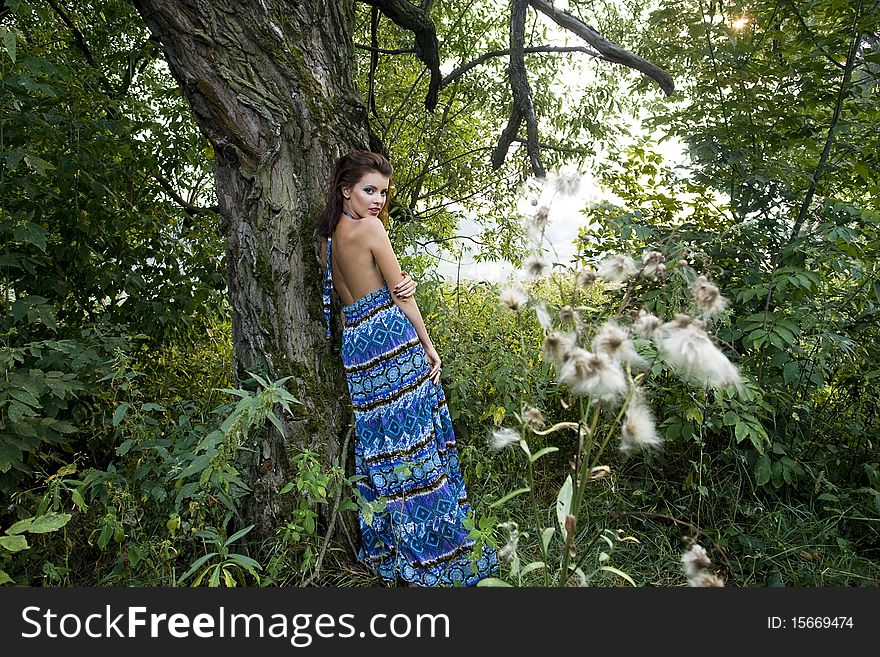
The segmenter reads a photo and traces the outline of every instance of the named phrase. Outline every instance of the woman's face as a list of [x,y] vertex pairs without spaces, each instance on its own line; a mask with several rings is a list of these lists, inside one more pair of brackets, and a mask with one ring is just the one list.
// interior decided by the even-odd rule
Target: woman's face
[[387,198],[390,179],[377,172],[367,172],[353,187],[343,187],[343,208],[360,218],[377,216],[385,204]]

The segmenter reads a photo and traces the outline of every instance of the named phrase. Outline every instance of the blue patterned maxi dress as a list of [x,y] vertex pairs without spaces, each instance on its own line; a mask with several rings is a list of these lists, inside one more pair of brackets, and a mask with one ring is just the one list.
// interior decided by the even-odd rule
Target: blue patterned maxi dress
[[[358,514],[362,540],[358,558],[387,582],[399,579],[422,586],[471,586],[497,570],[497,555],[485,546],[477,559],[471,558],[474,544],[462,522],[470,512],[460,468],[453,429],[442,388],[427,378],[431,364],[411,322],[393,301],[387,286],[382,287],[343,307],[342,358],[355,418],[355,473],[364,477],[356,483],[360,493],[367,502],[385,499],[385,510],[374,513],[369,523],[360,510]],[[332,288],[331,241],[328,237],[326,274],[324,284],[324,312],[330,338],[330,295]]]

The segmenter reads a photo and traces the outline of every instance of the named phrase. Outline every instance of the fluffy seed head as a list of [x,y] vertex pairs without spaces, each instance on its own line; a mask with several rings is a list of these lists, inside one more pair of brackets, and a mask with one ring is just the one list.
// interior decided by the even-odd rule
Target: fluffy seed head
[[728,302],[726,298],[721,295],[718,287],[713,284],[704,276],[700,275],[690,287],[691,292],[699,310],[705,316],[709,316],[717,314],[723,311],[726,307]]
[[554,188],[560,195],[567,196],[572,196],[576,194],[580,188],[581,178],[579,174],[575,173],[571,173],[569,174],[561,174],[556,177],[553,182]]
[[654,278],[666,272],[666,266],[663,254],[657,251],[645,251],[642,256],[643,263],[641,272],[644,277]]
[[567,305],[561,308],[559,312],[559,320],[564,324],[577,325],[580,321],[580,316],[571,306]]
[[532,214],[531,221],[533,226],[536,230],[541,231],[545,229],[549,222],[550,207],[546,205],[539,206],[533,215]]
[[558,365],[565,361],[574,346],[575,340],[573,334],[564,334],[559,331],[552,331],[546,337],[543,344],[543,354],[544,360]]
[[552,324],[550,316],[547,310],[546,304],[542,301],[534,306],[535,313],[540,326],[546,331],[551,330]]
[[528,300],[528,296],[521,288],[509,287],[502,290],[499,295],[500,301],[511,310],[518,311],[524,307]]
[[702,323],[686,315],[677,315],[675,319],[664,324],[653,334],[662,356],[667,362],[676,367],[686,376],[699,382],[723,389],[732,386],[740,386],[742,382],[737,369],[713,343],[706,332]]
[[627,409],[621,428],[621,439],[620,450],[626,452],[632,449],[645,449],[662,446],[663,441],[657,432],[653,415],[650,409],[639,394],[635,394]]
[[489,440],[489,446],[492,451],[499,451],[512,444],[519,442],[520,438],[519,432],[509,428],[501,428],[492,431]]
[[607,321],[600,329],[594,338],[591,345],[594,352],[604,354],[614,361],[622,362],[638,368],[643,368],[647,366],[647,362],[635,351],[626,331],[613,321]]
[[661,325],[661,320],[656,316],[647,312],[646,310],[642,309],[632,326],[632,330],[635,335],[644,339],[650,339],[656,330]]
[[592,353],[576,347],[570,354],[562,366],[559,373],[559,381],[568,385],[575,395],[586,395],[604,402],[616,402],[626,393],[627,385],[623,372],[619,364],[613,361],[603,354]]
[[638,269],[631,257],[623,254],[615,254],[607,257],[601,262],[597,274],[598,277],[611,282],[622,283],[637,273]]
[[522,417],[523,421],[533,430],[542,430],[545,424],[545,420],[540,410],[530,406],[524,410]]
[[544,275],[550,264],[543,258],[537,255],[531,255],[524,263],[524,268],[528,276],[532,278],[538,278]]
[[583,288],[588,288],[593,285],[595,281],[597,276],[596,272],[589,270],[582,270],[578,273],[577,280],[577,285]]

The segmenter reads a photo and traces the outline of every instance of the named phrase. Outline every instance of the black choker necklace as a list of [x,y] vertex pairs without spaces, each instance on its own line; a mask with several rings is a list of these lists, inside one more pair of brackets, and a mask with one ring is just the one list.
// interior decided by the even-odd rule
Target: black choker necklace
[[342,214],[346,215],[351,218],[357,220],[358,218],[354,215],[344,209],[342,209],[341,212]]

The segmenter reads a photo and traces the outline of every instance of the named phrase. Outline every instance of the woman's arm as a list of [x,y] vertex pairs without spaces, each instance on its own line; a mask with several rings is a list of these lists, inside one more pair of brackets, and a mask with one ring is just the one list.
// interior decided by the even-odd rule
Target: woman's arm
[[[401,269],[387,234],[383,226],[378,220],[368,225],[367,236],[367,243],[385,281],[389,288],[393,287],[395,281],[400,281],[402,276]],[[429,374],[434,383],[439,383],[441,362],[428,333],[414,296],[407,298],[401,298],[392,294],[392,300],[410,320],[427,354],[432,367]]]

